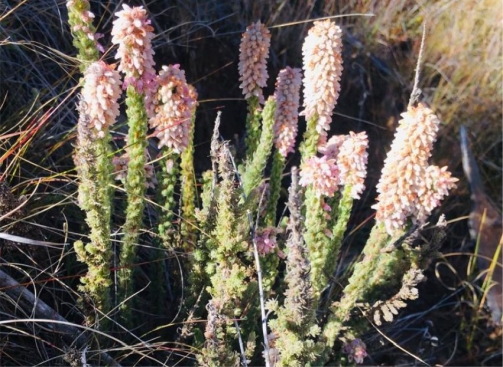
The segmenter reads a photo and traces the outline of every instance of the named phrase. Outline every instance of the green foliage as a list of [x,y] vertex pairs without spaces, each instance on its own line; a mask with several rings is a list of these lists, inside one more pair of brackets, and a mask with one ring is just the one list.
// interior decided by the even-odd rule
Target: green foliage
[[250,159],[256,151],[259,141],[261,134],[260,129],[261,131],[261,108],[258,97],[251,97],[247,100],[248,108],[248,113],[246,119],[246,160]]
[[78,260],[88,265],[88,273],[81,280],[83,284],[80,289],[91,297],[100,311],[106,314],[110,309],[110,287],[112,283],[110,275],[110,269],[112,254],[110,239],[110,206],[111,168],[108,154],[110,150],[107,138],[100,138],[93,140],[82,137],[78,142],[75,154],[75,160],[80,179],[79,188],[79,200],[82,208],[86,214],[86,222],[89,227],[89,242],[85,245],[78,240],[75,245]]
[[194,133],[195,116],[194,115],[191,122],[189,144],[181,155],[180,171],[181,179],[181,234],[182,246],[186,252],[191,252],[195,247],[197,239],[197,233],[195,213],[197,197],[196,184],[196,176],[194,170],[194,147],[193,143]]
[[275,149],[273,155],[271,172],[269,182],[269,199],[266,205],[266,213],[265,224],[268,226],[275,226],[276,222],[276,216],[277,204],[280,198],[281,184],[282,175],[285,167],[285,158],[281,155],[277,149]]
[[258,186],[262,180],[262,175],[265,168],[272,149],[274,138],[273,128],[274,122],[274,115],[276,108],[276,103],[273,98],[269,98],[267,101],[262,114],[262,132],[260,135],[260,140],[257,147],[254,151],[253,156],[247,161],[243,177],[243,187],[245,196],[248,196],[254,188],[258,187]]

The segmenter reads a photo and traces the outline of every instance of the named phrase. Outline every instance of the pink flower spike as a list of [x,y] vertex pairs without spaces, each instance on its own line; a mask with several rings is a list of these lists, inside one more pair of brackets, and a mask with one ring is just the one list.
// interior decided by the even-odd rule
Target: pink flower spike
[[351,185],[351,196],[355,199],[359,199],[361,194],[365,188],[364,182],[367,172],[368,150],[368,141],[367,134],[364,132],[358,133],[350,132],[349,136],[347,136],[340,146],[340,149],[337,155],[337,163],[340,170],[341,185]]
[[103,137],[106,131],[114,124],[116,119],[119,115],[119,105],[118,100],[121,93],[119,73],[115,69],[115,65],[109,65],[102,61],[98,61],[91,64],[86,70],[84,74],[84,81],[82,91],[82,98],[85,108],[85,114],[90,117],[89,128],[93,128],[98,137]]
[[275,113],[274,135],[275,137],[274,143],[280,154],[284,157],[289,153],[294,151],[295,140],[297,135],[298,125],[298,119],[299,97],[301,81],[301,70],[288,67],[280,71],[276,83],[276,90],[274,95],[276,99],[277,107]]
[[262,92],[262,88],[266,86],[268,76],[267,69],[267,58],[269,57],[270,39],[271,38],[269,30],[259,21],[248,26],[242,37],[240,48],[240,59],[238,67],[241,82],[240,86],[246,99],[254,96],[258,97],[260,103],[264,103],[264,98]]
[[150,126],[154,131],[154,136],[160,139],[158,148],[166,146],[172,149],[176,153],[181,153],[186,149],[189,143],[192,114],[195,108],[197,94],[194,89],[187,84],[184,71],[180,69],[180,65],[173,65],[169,66],[163,66],[158,78],[159,89],[155,99],[155,115],[149,119]]
[[[153,29],[147,16],[146,10],[141,7],[131,7],[123,3],[123,10],[116,13],[117,19],[113,22],[112,35],[112,43],[119,45],[115,58],[120,60],[120,62],[118,70],[125,73],[126,80],[137,88],[139,93],[149,94],[153,91],[143,90],[143,87],[151,84],[150,82],[155,74],[153,57],[154,53],[151,43],[153,36]],[[141,81],[145,79],[144,83],[135,84],[136,81]]]

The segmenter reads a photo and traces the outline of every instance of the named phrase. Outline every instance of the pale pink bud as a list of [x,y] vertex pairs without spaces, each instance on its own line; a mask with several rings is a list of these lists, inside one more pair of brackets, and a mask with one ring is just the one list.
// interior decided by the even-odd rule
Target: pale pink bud
[[313,156],[301,164],[300,177],[299,184],[305,187],[311,184],[313,189],[318,196],[322,196],[333,197],[340,183],[339,171],[335,159],[330,159],[325,156],[321,157]]
[[274,228],[270,227],[264,229],[259,229],[255,234],[255,242],[257,246],[257,250],[260,255],[266,255],[273,252],[277,251],[276,234]]
[[295,141],[297,135],[298,125],[299,94],[301,82],[301,69],[287,67],[279,72],[276,84],[276,90],[274,95],[276,99],[277,107],[275,113],[275,122],[274,127],[275,145],[281,155],[284,157],[289,153],[294,151]]
[[334,135],[324,144],[319,146],[318,148],[318,152],[324,155],[325,155],[329,158],[337,158],[338,153],[339,155],[339,150],[342,144],[346,139],[346,135]]
[[248,26],[242,37],[240,48],[240,59],[238,67],[241,82],[240,86],[246,99],[254,96],[259,98],[260,103],[263,103],[263,97],[262,88],[266,86],[268,76],[267,69],[267,59],[269,55],[270,39],[271,38],[269,30],[259,21]]
[[316,116],[318,117],[317,130],[321,137],[321,143],[325,143],[326,133],[329,129],[332,118],[332,113],[337,101],[339,95],[341,74],[343,69],[341,51],[342,48],[341,29],[330,20],[314,22],[314,26],[310,29],[303,45],[304,83],[304,105],[305,109],[302,113],[308,121]]

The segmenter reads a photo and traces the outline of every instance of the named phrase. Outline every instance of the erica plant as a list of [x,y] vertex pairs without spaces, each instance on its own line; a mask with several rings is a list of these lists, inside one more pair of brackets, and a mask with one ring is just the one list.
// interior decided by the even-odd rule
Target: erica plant
[[[124,6],[113,23],[112,42],[117,48],[118,67],[97,60],[100,51],[87,2],[69,1],[70,21],[83,71],[75,160],[79,183],[79,202],[89,226],[88,240],[75,243],[78,259],[89,267],[79,291],[89,294],[101,312],[108,313],[114,305],[122,308],[122,321],[132,328],[138,326],[132,305],[136,283],[134,274],[139,246],[149,241],[148,308],[163,314],[167,300],[165,279],[173,279],[166,254],[176,255],[180,282],[180,315],[186,318],[176,342],[191,344],[198,364],[208,366],[248,364],[250,360],[272,366],[322,365],[346,353],[348,360],[362,363],[367,353],[360,336],[371,316],[376,324],[391,320],[408,301],[418,297],[417,284],[425,278],[422,273],[436,253],[445,223],[440,220],[427,244],[415,248],[430,215],[457,182],[446,169],[429,164],[440,121],[425,104],[412,102],[400,121],[377,187],[376,220],[363,251],[363,258],[338,279],[336,271],[354,203],[365,191],[369,141],[366,131],[330,136],[332,116],[341,89],[342,61],[342,29],[331,20],[315,21],[302,45],[303,69],[287,66],[278,73],[274,95],[264,96],[271,33],[259,20],[248,27],[242,35],[239,62],[240,86],[247,104],[246,133],[246,157],[237,162],[219,132],[220,112],[217,116],[209,154],[213,168],[207,172],[194,172],[194,135],[196,129],[197,92],[187,81],[182,65],[173,64],[154,70],[153,28],[144,8]],[[111,219],[113,214],[111,181],[114,176],[123,181],[126,203],[119,256],[117,305],[111,299]],[[110,131],[119,115],[120,86],[124,89],[128,132],[123,153],[112,158]],[[278,216],[283,176],[292,176],[285,219]],[[149,221],[144,221],[147,188],[158,190]],[[300,116],[304,116],[307,125],[300,148],[295,146]],[[285,172],[288,155],[300,152],[300,166]],[[343,344],[342,350],[333,350],[337,339]],[[299,113],[302,88],[304,110]]]

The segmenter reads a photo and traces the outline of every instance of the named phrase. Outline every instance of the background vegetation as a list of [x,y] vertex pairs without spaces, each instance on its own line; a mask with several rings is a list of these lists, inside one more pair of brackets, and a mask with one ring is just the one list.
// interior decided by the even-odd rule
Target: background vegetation
[[[367,188],[375,187],[400,113],[407,109],[424,21],[427,29],[423,69],[420,84],[425,100],[443,121],[433,157],[440,166],[447,165],[461,182],[439,210],[450,222],[442,257],[429,268],[428,281],[419,286],[420,297],[391,324],[380,327],[364,336],[371,364],[414,364],[418,357],[432,365],[501,365],[501,329],[490,324],[490,317],[481,304],[480,273],[472,264],[467,218],[471,206],[469,189],[463,178],[458,133],[460,125],[466,125],[487,194],[501,209],[502,155],[502,102],[501,39],[502,5],[498,0],[424,1],[396,0],[376,1],[218,1],[176,0],[128,3],[146,7],[157,35],[153,42],[157,64],[182,64],[188,80],[199,93],[195,133],[195,170],[198,177],[212,165],[208,156],[216,111],[222,111],[221,135],[232,142],[237,154],[243,154],[246,105],[239,88],[237,65],[240,37],[248,24],[260,19],[272,33],[269,75],[274,76],[287,64],[301,68],[301,44],[314,19],[342,14],[336,21],[344,30],[344,71],[331,133],[346,134],[351,130],[366,130],[370,140]],[[76,261],[71,244],[85,235],[84,215],[77,206],[76,174],[72,158],[76,123],[77,83],[80,77],[69,28],[65,1],[16,0],[0,2],[0,231],[38,240],[30,245],[11,238],[0,238],[0,267],[68,321],[80,326],[90,304],[78,303],[77,285],[86,268]],[[71,342],[34,320],[41,317],[0,288],[0,365],[65,365],[71,359]],[[117,343],[107,353],[131,357],[130,363],[145,365],[154,363],[141,356],[154,356],[169,365],[194,355],[190,347],[176,341],[176,331],[183,326],[179,314],[183,295],[177,287],[181,274],[173,256],[168,283],[173,285],[166,308],[156,314],[147,309],[138,309],[143,323],[139,330],[116,332]],[[350,263],[360,251],[369,231],[375,192],[371,189],[355,204],[343,248],[345,263]],[[110,46],[113,14],[121,7],[122,1],[90,1],[97,28],[104,36],[102,43]],[[140,249],[140,287],[151,264],[146,252]],[[113,144],[121,147],[127,130],[121,116]],[[299,164],[300,156],[290,157],[286,167]],[[266,95],[273,93],[274,77],[269,78]],[[125,218],[114,218],[115,223],[123,223]],[[61,320],[61,327],[74,327]],[[79,328],[71,330],[77,338]],[[114,54],[107,49],[109,61]]]

